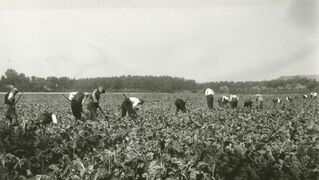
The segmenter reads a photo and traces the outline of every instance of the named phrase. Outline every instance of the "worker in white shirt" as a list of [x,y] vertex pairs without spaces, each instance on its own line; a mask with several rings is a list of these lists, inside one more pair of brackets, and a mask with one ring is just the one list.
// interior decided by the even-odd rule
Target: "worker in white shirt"
[[205,90],[205,95],[207,100],[207,104],[209,109],[213,109],[214,97],[214,91],[212,89],[208,88]]
[[260,94],[256,94],[255,97],[256,95],[257,109],[263,109],[263,96]]
[[15,97],[18,93],[19,92],[17,88],[12,88],[4,97],[5,113],[5,115],[6,119],[10,120],[12,123],[12,120],[17,118],[17,115],[15,107]]
[[218,104],[219,102],[220,107],[223,107],[228,104],[226,103],[229,103],[229,98],[226,96],[224,95],[218,99]]
[[281,104],[281,99],[280,98],[276,98],[272,100],[274,105]]
[[286,96],[285,99],[287,102],[291,102],[293,100],[292,97],[288,96]]
[[310,98],[315,99],[317,98],[317,93],[315,92],[311,92],[310,94]]
[[127,98],[125,95],[125,98],[121,105],[121,111],[122,117],[125,117],[128,112],[128,115],[132,118],[136,118],[137,116],[137,115],[136,111],[140,109],[137,107],[141,105],[145,102],[144,101],[139,99],[135,97],[133,97]]
[[231,94],[229,99],[230,105],[231,103],[231,108],[233,108],[233,109],[237,108],[238,103],[239,99],[237,95]]
[[144,102],[144,100],[139,99],[135,97],[130,97],[129,99],[132,103],[133,109],[135,110],[139,110],[139,106],[143,104]]

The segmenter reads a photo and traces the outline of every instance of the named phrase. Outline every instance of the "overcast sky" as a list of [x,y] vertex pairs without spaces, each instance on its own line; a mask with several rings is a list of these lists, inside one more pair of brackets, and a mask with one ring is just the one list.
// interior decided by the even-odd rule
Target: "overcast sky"
[[67,76],[76,78],[127,75],[166,75],[189,78],[201,82],[230,80],[234,81],[245,80],[264,80],[277,78],[283,75],[302,75],[319,74],[319,20],[318,16],[319,8],[318,0],[188,0],[27,0],[0,0],[0,74],[2,75],[9,67],[29,76],[34,75],[42,77],[53,76]]

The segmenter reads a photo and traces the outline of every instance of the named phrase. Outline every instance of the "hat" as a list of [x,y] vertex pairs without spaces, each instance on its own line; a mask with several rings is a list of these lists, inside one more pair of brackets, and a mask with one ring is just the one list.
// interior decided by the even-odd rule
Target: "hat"
[[53,114],[51,115],[52,119],[52,122],[55,124],[57,124],[57,119],[55,114]]

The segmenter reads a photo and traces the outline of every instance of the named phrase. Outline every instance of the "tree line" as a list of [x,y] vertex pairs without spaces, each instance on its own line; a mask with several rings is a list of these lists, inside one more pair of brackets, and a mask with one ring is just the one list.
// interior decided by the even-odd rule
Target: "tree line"
[[105,87],[107,91],[116,92],[128,91],[133,92],[178,92],[182,91],[199,92],[203,92],[204,89],[208,87],[213,89],[216,93],[295,93],[301,93],[319,90],[319,81],[303,78],[297,78],[286,80],[253,81],[238,82],[226,81],[202,83],[197,83],[196,81],[182,78],[166,76],[129,76],[110,77],[88,78],[77,79],[66,77],[56,77],[52,76],[44,78],[33,76],[29,77],[22,73],[19,73],[13,69],[9,69],[1,76],[0,83],[0,91],[7,91],[10,87],[14,86],[24,91],[31,92],[54,92],[85,91],[90,91],[94,88],[101,86]]

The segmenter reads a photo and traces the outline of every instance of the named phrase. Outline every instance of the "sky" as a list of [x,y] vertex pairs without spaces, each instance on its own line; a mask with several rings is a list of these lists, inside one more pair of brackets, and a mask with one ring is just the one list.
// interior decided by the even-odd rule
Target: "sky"
[[99,77],[129,75],[167,75],[195,80],[199,82],[218,81],[250,81],[274,79],[286,75],[304,75],[319,74],[319,12],[319,2],[315,0],[170,0],[30,0],[26,1],[18,0],[0,0],[0,72],[1,76],[10,67],[20,73],[42,77],[55,76],[59,77],[66,76],[74,78]]

